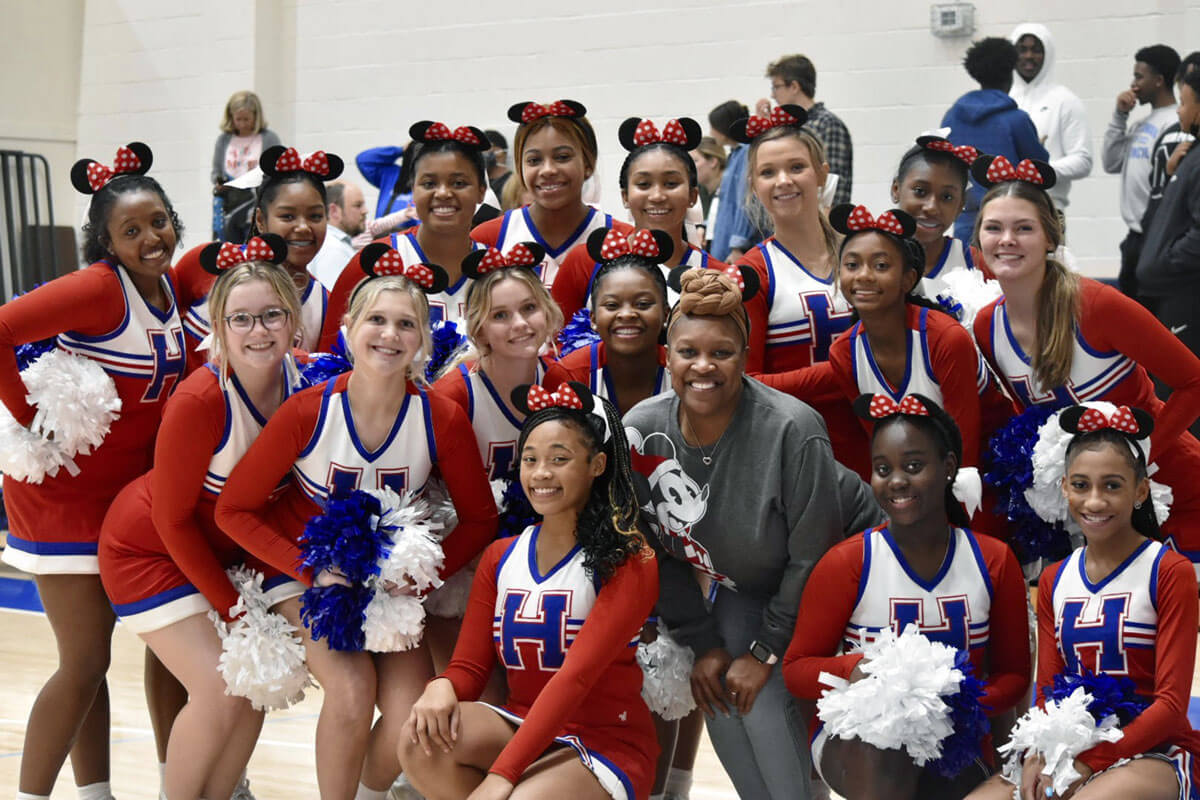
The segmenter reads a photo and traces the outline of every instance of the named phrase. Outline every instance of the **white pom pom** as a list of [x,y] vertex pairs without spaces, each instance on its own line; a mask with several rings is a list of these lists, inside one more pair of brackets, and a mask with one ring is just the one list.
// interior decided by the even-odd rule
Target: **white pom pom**
[[365,649],[372,652],[396,652],[411,649],[419,644],[423,634],[426,611],[419,597],[406,595],[392,596],[378,587],[365,609],[364,618]]
[[1088,709],[1093,697],[1080,686],[1072,694],[1060,701],[1048,701],[1044,709],[1034,707],[1018,720],[1012,730],[1010,740],[998,748],[998,752],[1007,756],[1003,769],[1004,777],[1017,786],[1021,785],[1024,756],[1031,750],[1043,756],[1045,764],[1042,774],[1051,777],[1053,790],[1061,796],[1069,786],[1081,777],[1073,765],[1078,755],[1102,742],[1115,742],[1123,736],[1115,716],[1106,717],[1098,726]]
[[427,614],[443,618],[461,618],[465,613],[471,588],[473,583],[475,571],[469,567],[464,567],[445,580],[444,584],[426,595],[424,604]]
[[439,573],[445,557],[434,531],[441,525],[430,522],[430,505],[423,500],[407,496],[402,498],[389,488],[370,492],[381,501],[382,509],[377,525],[381,528],[392,528],[392,545],[387,556],[379,562],[379,580],[399,584],[411,583],[420,593],[441,585]]
[[982,271],[973,269],[956,269],[931,280],[936,284],[942,285],[936,293],[938,297],[946,296],[957,302],[962,308],[961,324],[969,330],[973,328],[973,322],[978,312],[1001,296],[1002,291],[998,281],[985,279]]
[[643,671],[642,696],[650,710],[667,721],[681,719],[697,707],[691,690],[690,678],[694,664],[694,656],[692,650],[679,644],[667,633],[665,627],[659,625],[657,638],[651,642],[643,642],[638,645],[636,658]]
[[941,755],[941,742],[954,731],[948,706],[941,697],[958,693],[964,675],[955,667],[956,649],[927,639],[909,625],[898,638],[888,629],[862,649],[866,659],[861,666],[866,678],[853,683],[827,673],[821,673],[820,681],[832,687],[817,702],[818,714],[830,735],[845,739],[855,738],[882,749],[905,749],[919,767]]
[[440,524],[441,528],[439,534],[443,541],[458,524],[457,512],[449,496],[448,491],[443,481],[437,478],[431,478],[426,485],[423,498],[430,506],[429,519],[431,525]]
[[222,642],[219,670],[226,683],[226,694],[248,698],[256,710],[284,709],[304,698],[304,688],[312,685],[305,662],[304,649],[295,628],[281,615],[270,611],[262,588],[263,574],[239,566],[227,572],[239,592],[239,600],[231,611],[236,617],[232,623],[225,623],[215,611],[208,612]]
[[94,361],[55,349],[44,354],[22,372],[21,377],[27,390],[26,401],[36,407],[36,414],[28,430],[18,424],[5,409],[0,416],[0,471],[16,479],[40,483],[47,474],[53,476],[63,466],[72,474],[79,474],[72,459],[77,454],[88,454],[103,441],[120,412],[121,402],[111,377]]

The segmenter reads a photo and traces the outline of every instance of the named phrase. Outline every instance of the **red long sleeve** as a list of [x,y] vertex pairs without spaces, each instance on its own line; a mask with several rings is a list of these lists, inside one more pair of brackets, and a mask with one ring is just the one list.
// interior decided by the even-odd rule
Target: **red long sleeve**
[[542,383],[543,387],[551,390],[555,389],[563,382],[576,381],[590,386],[591,370],[591,347],[585,347],[576,350],[551,363],[547,368]]
[[505,214],[477,225],[470,233],[470,238],[474,241],[479,243],[487,247],[496,247],[506,216]]
[[215,280],[215,276],[205,270],[201,265],[199,259],[200,252],[211,244],[207,242],[185,251],[171,268],[172,281],[176,287],[181,316],[186,313],[188,308],[198,300],[207,296]]
[[470,422],[462,408],[451,399],[434,394],[429,394],[437,454],[437,462],[458,516],[458,525],[442,542],[445,558],[441,575],[447,578],[472,561],[494,538],[498,524],[498,512]]
[[998,539],[976,533],[976,537],[993,585],[992,607],[989,619],[988,673],[981,702],[989,715],[995,715],[1013,708],[1022,700],[1029,686],[1032,672],[1032,657],[1029,644],[1029,622],[1025,579],[1015,556],[1009,547]]
[[961,432],[963,443],[963,466],[978,466],[981,434],[981,406],[978,386],[979,354],[971,335],[955,320],[939,312],[931,311],[926,315],[927,335],[931,365],[942,394],[943,407],[956,422]]
[[190,375],[167,403],[155,448],[155,466],[151,474],[151,515],[158,534],[171,558],[187,578],[224,617],[237,601],[238,595],[201,526],[199,516],[212,513],[211,502],[206,502],[207,510],[200,507],[204,481],[213,453],[221,441],[225,422],[225,404],[215,376],[208,368]]
[[597,267],[596,263],[587,252],[586,243],[580,243],[571,248],[562,260],[551,288],[551,295],[563,312],[564,320],[569,322],[575,313],[586,305],[588,297],[588,290],[593,274]]
[[778,373],[760,373],[752,376],[769,387],[791,395],[810,405],[833,402],[844,397],[847,392],[836,369],[835,355],[840,337],[831,348],[829,361],[816,363],[810,366]]
[[759,276],[760,286],[758,293],[745,304],[750,327],[747,358],[745,370],[747,374],[756,377],[765,369],[765,352],[769,314],[767,299],[770,293],[770,278],[761,251],[755,246],[736,261],[736,266],[748,266],[754,269]]

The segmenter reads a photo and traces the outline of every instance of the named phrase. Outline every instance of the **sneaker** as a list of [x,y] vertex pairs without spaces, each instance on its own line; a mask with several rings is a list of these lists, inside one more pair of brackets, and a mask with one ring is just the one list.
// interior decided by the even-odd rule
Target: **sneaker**
[[401,774],[390,789],[388,795],[388,800],[425,800],[425,798],[413,787],[404,774]]
[[238,785],[231,796],[230,800],[256,800],[256,799],[249,786],[248,778],[243,777],[242,781]]

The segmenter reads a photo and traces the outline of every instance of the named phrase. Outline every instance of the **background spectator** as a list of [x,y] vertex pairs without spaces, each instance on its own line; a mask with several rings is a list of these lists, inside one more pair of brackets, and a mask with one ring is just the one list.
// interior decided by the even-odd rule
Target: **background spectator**
[[369,183],[379,189],[377,205],[374,216],[377,220],[404,210],[412,205],[411,190],[411,176],[405,168],[404,154],[407,148],[412,146],[411,142],[404,147],[396,146],[387,146],[372,148],[360,152],[356,157],[356,164],[360,172]]
[[699,228],[703,238],[702,249],[708,249],[707,244],[710,240],[717,206],[717,197],[726,165],[727,157],[725,150],[712,136],[706,136],[701,139],[700,145],[691,154],[696,164],[699,186],[700,209],[703,221]]
[[215,142],[210,180],[214,183],[213,218],[213,239],[240,243],[246,241],[254,208],[254,194],[252,190],[225,187],[224,183],[239,177],[256,168],[263,149],[281,144],[278,135],[269,130],[258,95],[251,91],[234,92],[227,102],[220,127],[222,132]]
[[308,267],[310,273],[328,290],[332,291],[337,279],[358,248],[352,240],[365,231],[367,212],[363,191],[357,184],[336,181],[326,186],[327,211],[327,223],[326,236],[321,248]]
[[747,146],[735,142],[728,134],[732,122],[750,117],[748,107],[735,100],[730,100],[715,107],[709,114],[710,134],[717,144],[730,149],[718,194],[725,200],[719,204],[710,237],[712,242],[710,254],[719,261],[732,263],[763,237],[750,220],[745,207],[748,200],[746,169]]
[[[1141,227],[1144,232],[1149,230],[1167,184],[1172,176],[1176,173],[1179,163],[1189,150],[1195,138],[1189,132],[1182,129],[1178,119],[1164,127],[1155,143],[1151,156],[1150,193],[1146,210],[1143,215]],[[1194,51],[1183,59],[1176,75],[1176,87],[1181,91],[1186,75],[1200,66],[1200,51]]]
[[503,134],[493,129],[489,129],[484,132],[492,147],[485,154],[485,162],[487,170],[487,179],[493,191],[498,198],[502,197],[504,187],[513,174],[508,163],[508,143]]

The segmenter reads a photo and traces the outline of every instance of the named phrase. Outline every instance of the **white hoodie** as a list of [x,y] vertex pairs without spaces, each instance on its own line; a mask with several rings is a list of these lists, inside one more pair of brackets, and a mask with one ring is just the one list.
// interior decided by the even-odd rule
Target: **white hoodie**
[[1045,54],[1042,68],[1032,80],[1027,82],[1015,71],[1010,95],[1020,108],[1029,114],[1043,143],[1050,155],[1050,163],[1057,175],[1057,184],[1048,192],[1060,209],[1068,204],[1067,196],[1073,180],[1085,177],[1090,174],[1093,159],[1090,149],[1090,135],[1084,105],[1080,98],[1064,86],[1053,81],[1056,54],[1053,37],[1045,26],[1034,23],[1025,23],[1017,26],[1009,37],[1015,45],[1023,35],[1031,34],[1042,42]]

